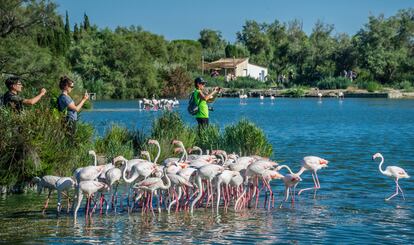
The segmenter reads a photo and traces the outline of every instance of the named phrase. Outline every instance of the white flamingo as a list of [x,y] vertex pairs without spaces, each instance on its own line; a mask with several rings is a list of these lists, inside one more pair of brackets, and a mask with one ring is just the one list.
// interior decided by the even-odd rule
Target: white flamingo
[[87,194],[87,195],[88,201],[87,199],[86,217],[89,213],[89,209],[90,203],[92,199],[93,194],[99,191],[106,190],[110,187],[105,183],[92,180],[88,180],[86,181],[82,181],[79,183],[78,192],[78,197],[77,204],[74,211],[74,215],[75,219],[76,219],[79,208],[83,198],[83,193]]
[[56,183],[56,189],[58,193],[57,212],[60,213],[61,211],[61,196],[64,191],[66,191],[66,196],[68,201],[67,204],[67,212],[69,212],[69,191],[74,187],[76,182],[71,178],[69,177],[62,177],[61,179],[60,177]]
[[303,191],[315,189],[314,196],[315,199],[316,197],[316,192],[319,188],[320,190],[320,185],[319,180],[317,175],[317,171],[322,168],[328,167],[328,163],[330,162],[322,158],[315,156],[307,156],[303,158],[302,162],[302,166],[300,170],[300,171],[296,174],[300,176],[305,170],[309,170],[312,171],[312,175],[314,183],[314,187],[302,189],[298,192],[299,196]]
[[56,185],[57,181],[62,177],[57,176],[47,175],[41,178],[37,177],[36,176],[33,180],[37,185],[37,191],[40,195],[43,189],[48,189],[48,194],[42,213],[44,213],[48,206],[49,200],[50,200],[50,196],[53,190],[56,190]]
[[396,188],[396,192],[388,198],[385,200],[388,201],[397,195],[399,195],[398,194],[400,190],[404,200],[405,200],[404,194],[398,182],[400,178],[410,178],[410,177],[406,172],[405,170],[397,166],[387,166],[384,172],[381,167],[384,162],[384,158],[381,153],[377,153],[372,156],[373,161],[377,158],[380,158],[381,160],[379,167],[380,172],[384,175],[395,179]]

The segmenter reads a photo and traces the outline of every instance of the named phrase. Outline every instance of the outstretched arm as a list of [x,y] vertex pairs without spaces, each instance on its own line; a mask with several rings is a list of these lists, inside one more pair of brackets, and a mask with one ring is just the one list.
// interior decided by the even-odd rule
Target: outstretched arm
[[83,106],[85,102],[89,99],[89,95],[86,91],[85,94],[82,99],[78,104],[79,105],[75,105],[75,103],[73,102],[68,105],[68,108],[77,112],[79,112]]
[[42,88],[39,94],[36,96],[30,99],[25,99],[21,102],[23,102],[23,104],[28,105],[33,105],[37,103],[46,93],[47,92],[46,89]]

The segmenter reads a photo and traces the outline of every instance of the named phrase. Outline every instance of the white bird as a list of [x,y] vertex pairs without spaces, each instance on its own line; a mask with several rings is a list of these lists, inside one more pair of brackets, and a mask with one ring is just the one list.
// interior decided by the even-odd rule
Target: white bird
[[61,179],[60,177],[56,183],[56,188],[58,193],[57,212],[60,213],[61,209],[61,196],[64,191],[66,191],[66,196],[68,200],[67,207],[67,212],[69,212],[69,191],[75,186],[75,182],[72,178],[68,177],[62,177]]
[[36,176],[33,180],[37,185],[37,191],[40,195],[43,189],[48,189],[48,194],[42,213],[44,213],[48,206],[50,196],[53,190],[56,190],[56,185],[57,181],[62,177],[57,176],[47,175],[41,178],[37,177]]
[[78,210],[79,210],[80,205],[83,198],[83,194],[87,194],[87,199],[88,197],[87,204],[86,214],[87,216],[89,212],[89,208],[92,197],[93,194],[99,191],[106,190],[104,189],[108,190],[109,186],[105,183],[92,180],[88,180],[86,181],[82,181],[79,183],[78,194],[78,198],[76,207],[74,211],[74,216],[76,220]]
[[328,163],[330,162],[322,158],[315,156],[307,156],[305,157],[304,157],[302,162],[302,166],[300,170],[300,171],[296,174],[300,176],[305,170],[309,170],[312,171],[312,175],[314,183],[314,187],[302,189],[298,192],[298,196],[299,195],[304,191],[313,189],[315,190],[314,194],[314,198],[316,198],[316,192],[319,188],[320,190],[320,185],[319,180],[317,175],[317,171],[322,168],[328,167]]
[[387,166],[384,172],[381,167],[384,162],[384,158],[381,153],[377,153],[372,156],[373,160],[377,158],[381,158],[381,163],[380,161],[379,168],[380,172],[384,175],[395,179],[396,187],[396,192],[388,198],[385,200],[387,201],[394,197],[394,196],[398,195],[399,191],[400,190],[404,200],[405,200],[404,194],[398,182],[400,178],[410,178],[410,177],[406,172],[405,170],[397,166]]

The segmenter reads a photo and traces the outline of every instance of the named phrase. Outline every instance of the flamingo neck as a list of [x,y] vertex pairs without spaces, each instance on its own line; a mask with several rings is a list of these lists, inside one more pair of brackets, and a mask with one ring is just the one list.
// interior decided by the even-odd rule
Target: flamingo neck
[[301,169],[295,174],[299,176],[307,169],[303,167],[302,167],[301,168]]
[[380,159],[381,157],[381,161],[378,167],[380,172],[383,174],[386,174],[385,171],[382,170],[382,165],[384,162],[384,158],[381,154]]
[[158,152],[156,158],[155,158],[153,163],[156,164],[160,156],[161,148],[158,142],[156,145],[158,149]]
[[182,162],[187,162],[187,158],[188,158],[187,152],[183,144],[180,144],[180,146],[183,152],[183,154],[180,159],[179,161]]
[[279,166],[280,169],[285,168],[291,173],[289,174],[294,174],[290,168],[290,167],[286,165],[283,165]]
[[96,154],[93,154],[94,158],[94,166],[97,166],[97,158]]

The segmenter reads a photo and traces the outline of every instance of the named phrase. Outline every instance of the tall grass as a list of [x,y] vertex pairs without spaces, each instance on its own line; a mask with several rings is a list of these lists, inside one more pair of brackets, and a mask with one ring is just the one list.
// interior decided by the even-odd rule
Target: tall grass
[[317,87],[320,89],[345,89],[352,84],[351,79],[344,77],[327,77],[317,82]]
[[263,131],[251,122],[250,123],[247,119],[243,119],[236,124],[228,126],[224,129],[223,140],[223,149],[229,152],[233,152],[238,153],[244,156],[251,155],[258,155],[267,157],[271,156],[273,151],[272,146],[267,139]]

